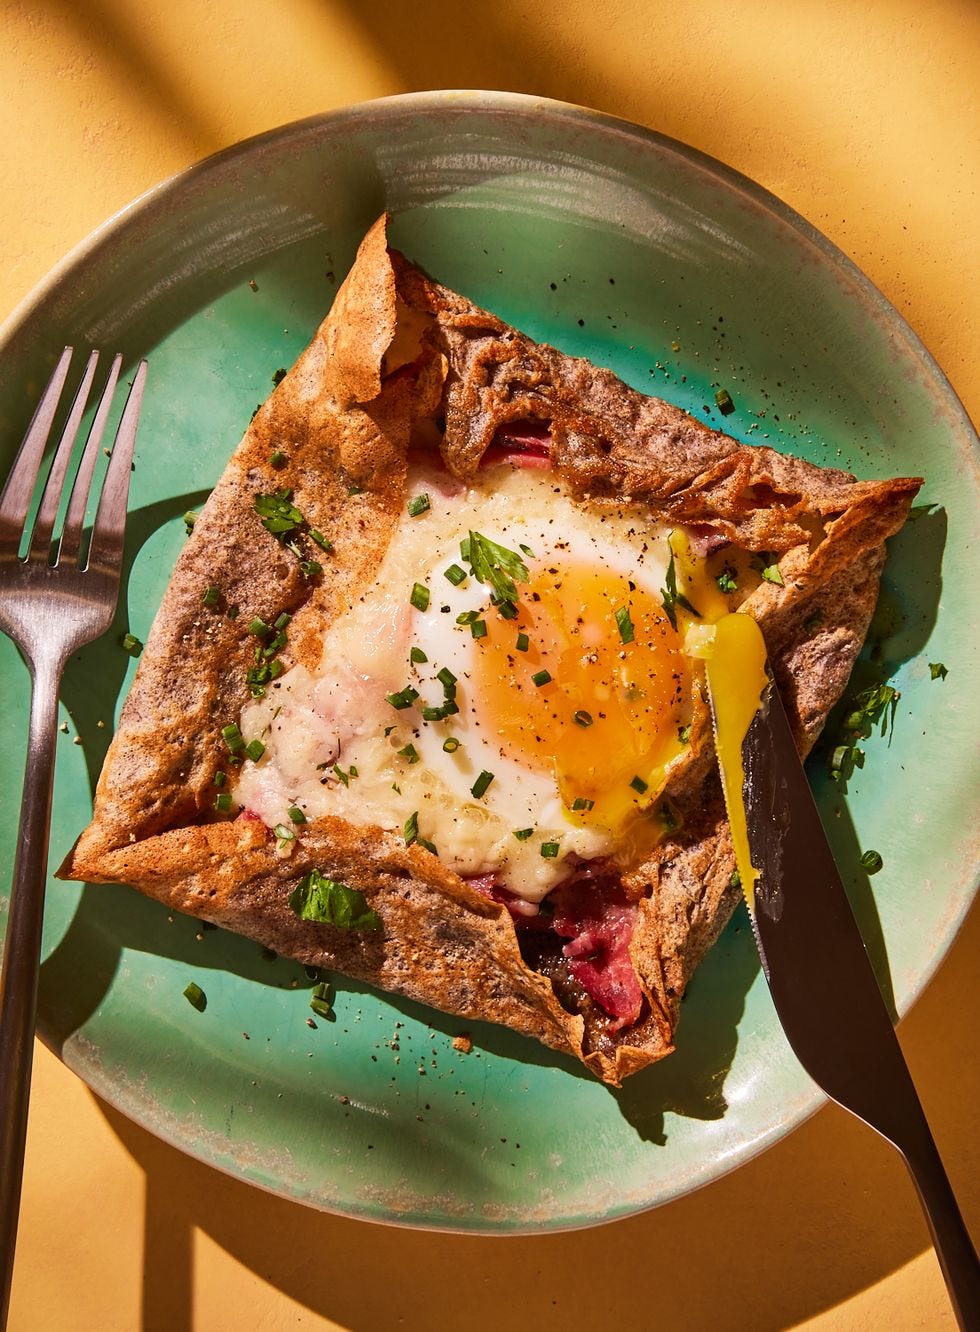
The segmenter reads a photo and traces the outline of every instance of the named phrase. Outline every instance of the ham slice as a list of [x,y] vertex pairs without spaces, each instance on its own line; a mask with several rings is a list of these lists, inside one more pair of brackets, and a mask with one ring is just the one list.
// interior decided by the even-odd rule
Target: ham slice
[[571,974],[611,1018],[610,1031],[615,1032],[636,1023],[640,1015],[643,995],[629,952],[629,946],[636,920],[636,907],[627,901],[618,883],[610,878],[596,880],[577,875],[575,880],[559,886],[552,895],[555,910],[552,925],[557,934],[570,940],[561,950],[569,961]]

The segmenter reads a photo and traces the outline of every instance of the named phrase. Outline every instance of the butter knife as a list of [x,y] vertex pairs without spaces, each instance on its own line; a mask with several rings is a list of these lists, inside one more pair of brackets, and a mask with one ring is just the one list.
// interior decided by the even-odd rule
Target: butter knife
[[[766,655],[761,632],[748,615],[730,615],[721,622],[706,664],[724,791],[743,886],[764,971],[785,1036],[804,1069],[830,1097],[894,1144],[906,1162],[922,1204],[955,1314],[962,1329],[980,1330],[980,1265],[929,1128],[825,834]],[[756,692],[732,735],[732,674],[744,686],[747,678],[756,682]]]

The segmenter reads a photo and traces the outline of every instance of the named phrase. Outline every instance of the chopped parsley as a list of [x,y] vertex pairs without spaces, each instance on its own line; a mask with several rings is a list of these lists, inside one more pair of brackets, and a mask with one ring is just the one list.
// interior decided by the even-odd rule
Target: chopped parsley
[[668,538],[668,547],[670,551],[670,557],[666,573],[665,586],[661,591],[661,596],[663,608],[672,626],[676,632],[677,626],[676,606],[679,606],[697,619],[701,618],[700,614],[685,596],[677,591],[675,554]]
[[733,566],[726,564],[721,572],[716,578],[716,583],[720,591],[725,594],[730,594],[738,590],[737,575],[737,571]]
[[315,868],[300,881],[289,897],[289,904],[294,913],[303,920],[331,925],[346,929],[375,930],[381,928],[381,920],[377,912],[370,908],[363,894],[359,891],[328,877]]
[[880,725],[880,734],[885,736],[892,732],[900,693],[888,684],[877,684],[864,689],[848,701],[851,710],[844,717],[838,742],[831,753],[830,764],[830,777],[844,786],[855,770],[863,768],[866,754],[857,741],[869,739],[875,727]]
[[615,618],[621,641],[624,645],[634,641],[634,627],[632,623],[628,606],[618,608],[615,612]]
[[505,602],[516,603],[518,599],[517,581],[526,582],[529,576],[528,568],[519,554],[497,543],[480,533],[470,530],[468,537],[461,542],[461,555],[464,562],[469,564],[473,576],[480,582],[490,587],[499,604]]

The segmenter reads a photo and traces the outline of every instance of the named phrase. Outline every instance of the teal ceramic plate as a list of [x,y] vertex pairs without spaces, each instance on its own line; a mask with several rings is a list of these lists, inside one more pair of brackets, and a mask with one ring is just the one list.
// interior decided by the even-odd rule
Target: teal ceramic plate
[[[322,316],[363,232],[384,208],[392,210],[394,242],[433,274],[530,332],[600,363],[718,425],[715,390],[726,387],[737,409],[723,421],[730,434],[874,477],[923,473],[926,510],[893,543],[877,632],[884,674],[902,690],[892,738],[869,741],[867,763],[843,800],[813,767],[822,809],[884,981],[903,1012],[941,961],[974,892],[974,831],[955,794],[977,789],[967,654],[978,616],[974,562],[976,438],[942,374],[897,314],[840,253],[775,198],[716,162],[641,128],[576,108],[514,95],[455,93],[398,97],[291,125],[222,153],[149,193],[73,253],[0,333],[0,435],[8,462],[54,356],[66,341],[151,361],[132,489],[129,563],[116,630],[71,663],[65,681],[51,849],[56,865],[87,820],[104,749],[134,665],[117,641],[126,628],[144,639],[185,532],[182,517],[211,487],[278,368],[294,360]],[[338,980],[336,1021],[310,1024],[309,979],[298,965],[265,957],[256,945],[178,917],[127,889],[50,883],[44,943],[39,1019],[42,1036],[98,1094],[179,1148],[251,1182],[312,1205],[373,1220],[489,1232],[549,1230],[613,1219],[677,1196],[739,1164],[800,1122],[821,1099],[784,1044],[741,909],[695,978],[684,1006],[677,1054],[612,1092],[540,1046],[490,1027],[471,1027],[472,1052],[453,1048],[461,1023]],[[25,742],[28,677],[14,649],[2,642],[2,853],[11,861]],[[886,860],[872,884],[859,869],[859,854],[874,846]],[[192,980],[208,995],[200,1013],[182,995]],[[945,663],[949,678],[932,680],[928,661]],[[957,595],[943,603],[942,580],[954,580]]]

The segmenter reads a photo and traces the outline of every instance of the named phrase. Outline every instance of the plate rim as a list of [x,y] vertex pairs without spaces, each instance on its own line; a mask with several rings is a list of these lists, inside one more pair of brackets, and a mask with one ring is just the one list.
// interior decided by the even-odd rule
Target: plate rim
[[[882,327],[914,357],[980,466],[980,437],[948,376],[905,317],[853,260],[802,214],[764,186],[727,163],[666,134],[621,117],[573,103],[526,93],[467,89],[444,89],[398,94],[352,103],[291,121],[240,139],[163,178],[115,211],[80,240],[23,296],[0,325],[0,356],[15,339],[24,324],[55,296],[66,280],[132,221],[213,170],[247,159],[253,152],[350,123],[401,117],[407,112],[419,116],[455,110],[537,117],[554,125],[591,127],[672,156],[743,195],[780,221],[816,250],[853,285],[882,322]],[[122,1099],[83,1075],[84,1059],[72,1060],[70,1048],[58,1049],[39,1026],[37,1036],[105,1102],[155,1136],[205,1164],[264,1191],[330,1214],[406,1228],[464,1234],[520,1236],[559,1233],[608,1223],[648,1211],[703,1188],[750,1161],[794,1131],[831,1099],[814,1084],[789,1114],[730,1157],[713,1162],[699,1180],[686,1182],[680,1191],[609,1214],[576,1221],[516,1224],[511,1219],[504,1228],[482,1224],[455,1226],[450,1219],[415,1221],[389,1214],[380,1219],[365,1207],[337,1206],[262,1182],[176,1138],[158,1120],[152,1128]],[[938,950],[908,988],[899,1011],[900,1021],[909,1012],[944,963],[980,892],[980,867],[975,865],[972,892],[968,890],[957,910],[949,913]]]

